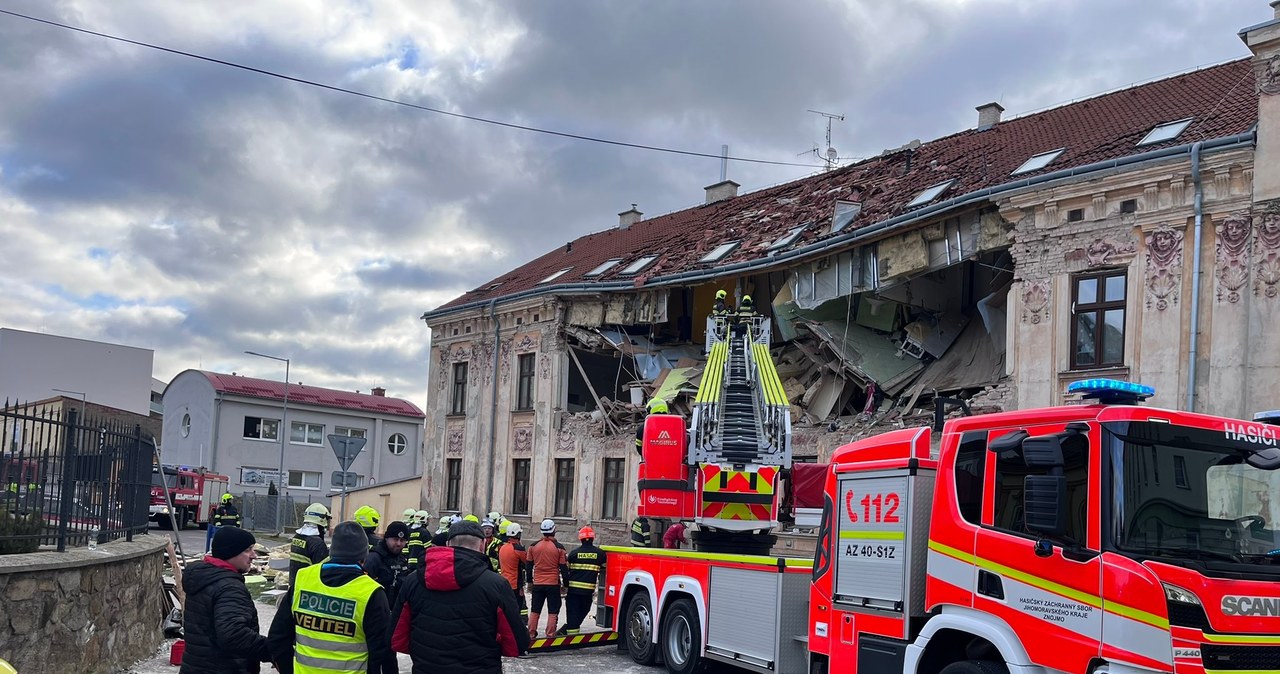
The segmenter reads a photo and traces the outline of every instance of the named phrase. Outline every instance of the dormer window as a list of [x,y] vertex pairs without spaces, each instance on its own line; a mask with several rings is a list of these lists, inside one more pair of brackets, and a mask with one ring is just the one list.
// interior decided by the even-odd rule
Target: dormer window
[[943,193],[949,187],[956,181],[953,179],[932,186],[919,193],[913,200],[906,205],[907,208],[912,208],[930,203]]
[[700,263],[714,263],[719,261],[725,257],[735,249],[740,243],[740,241],[734,241],[721,244],[700,259]]
[[1010,174],[1015,175],[1041,170],[1058,158],[1065,151],[1065,147],[1052,151],[1034,155],[1028,159],[1020,166]]
[[573,267],[567,267],[569,268],[564,268],[552,274],[537,283],[538,285],[552,282],[564,275],[573,269]]
[[1159,125],[1150,130],[1142,140],[1136,145],[1141,146],[1160,143],[1175,139],[1186,129],[1193,120],[1192,118],[1186,119]]
[[861,202],[837,200],[835,206],[830,233],[834,234],[841,231],[851,223],[861,211]]

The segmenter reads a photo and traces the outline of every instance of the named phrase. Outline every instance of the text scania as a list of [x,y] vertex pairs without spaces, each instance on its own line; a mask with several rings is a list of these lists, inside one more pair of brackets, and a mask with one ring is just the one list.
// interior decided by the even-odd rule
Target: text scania
[[1221,600],[1221,608],[1224,615],[1233,616],[1260,617],[1280,617],[1280,597],[1258,597],[1227,595]]
[[1280,446],[1280,427],[1252,424],[1226,422],[1224,426],[1224,433],[1227,439],[1272,447]]

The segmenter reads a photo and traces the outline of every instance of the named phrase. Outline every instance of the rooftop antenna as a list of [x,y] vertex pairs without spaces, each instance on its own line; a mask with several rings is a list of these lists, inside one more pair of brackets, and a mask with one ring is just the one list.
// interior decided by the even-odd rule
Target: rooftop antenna
[[831,137],[832,121],[837,120],[844,121],[845,118],[843,114],[838,114],[825,112],[809,109],[808,112],[822,116],[826,118],[826,149],[821,155],[816,147],[811,150],[811,153],[816,156],[826,164],[827,171],[837,167],[839,159],[837,150],[831,145]]

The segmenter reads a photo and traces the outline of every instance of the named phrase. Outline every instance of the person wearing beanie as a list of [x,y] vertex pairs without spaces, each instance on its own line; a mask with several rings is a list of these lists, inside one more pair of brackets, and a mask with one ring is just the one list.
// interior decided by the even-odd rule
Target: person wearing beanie
[[447,546],[428,547],[422,566],[405,578],[399,589],[399,597],[392,615],[394,627],[391,643],[393,650],[411,655],[414,674],[454,672],[482,674],[502,674],[502,656],[513,657],[528,651],[529,639],[520,620],[516,598],[506,580],[500,575],[492,572],[483,549],[483,533],[477,522],[462,521],[449,525]]
[[555,521],[545,518],[539,526],[543,537],[528,548],[527,578],[531,587],[531,603],[527,629],[531,640],[537,638],[541,610],[545,602],[548,614],[546,636],[551,636],[556,632],[561,603],[560,589],[567,586],[568,579],[567,554],[565,548],[555,539]]
[[387,594],[389,607],[395,604],[397,583],[400,576],[408,570],[408,565],[402,553],[409,541],[409,528],[403,521],[394,521],[388,525],[380,541],[369,554],[364,563],[366,573],[381,585]]
[[186,648],[179,674],[257,674],[260,670],[260,663],[270,661],[267,639],[260,634],[257,610],[243,580],[243,575],[251,568],[256,540],[252,533],[235,526],[228,525],[217,528],[211,544],[211,552],[204,559],[185,568],[182,582],[186,597],[184,609],[184,628]]
[[399,674],[396,658],[389,646],[390,629],[388,601],[384,589],[364,572],[363,565],[369,553],[366,532],[357,522],[347,521],[336,525],[331,538],[329,560],[304,568],[298,572],[296,581],[283,598],[271,624],[267,639],[272,657],[281,672],[365,671],[375,674]]

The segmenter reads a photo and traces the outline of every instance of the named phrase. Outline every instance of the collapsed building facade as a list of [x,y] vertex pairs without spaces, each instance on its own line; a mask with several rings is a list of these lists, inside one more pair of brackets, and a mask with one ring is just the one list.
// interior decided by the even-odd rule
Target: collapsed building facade
[[1009,120],[996,103],[980,107],[977,127],[935,141],[911,143],[855,164],[741,196],[732,180],[708,186],[703,205],[646,220],[633,204],[614,228],[580,237],[423,315],[433,333],[422,497],[432,512],[502,511],[516,517],[593,524],[610,541],[622,537],[636,500],[634,430],[646,400],[659,396],[683,413],[702,375],[705,319],[720,288],[735,305],[749,293],[760,312],[772,318],[774,359],[791,404],[796,460],[821,461],[856,436],[930,421],[940,398],[976,413],[1066,403],[1065,389],[1073,381],[1102,376],[1155,385],[1154,405],[1243,418],[1280,400],[1280,157],[1280,75],[1276,21],[1242,32],[1254,56]]

